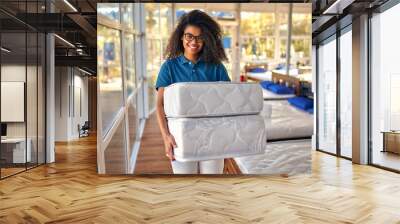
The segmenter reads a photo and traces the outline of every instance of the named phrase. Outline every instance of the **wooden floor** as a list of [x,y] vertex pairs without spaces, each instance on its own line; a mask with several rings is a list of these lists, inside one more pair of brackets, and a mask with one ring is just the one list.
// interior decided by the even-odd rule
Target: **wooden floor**
[[141,142],[141,146],[137,157],[135,169],[135,174],[172,174],[172,168],[169,159],[165,156],[165,152],[163,146],[163,140],[156,120],[155,113],[152,114],[150,118],[146,121],[146,125],[143,134]]
[[13,175],[14,174],[25,171],[27,169],[24,167],[22,168],[20,167],[15,168],[11,167],[3,168],[5,167],[1,168],[1,176],[2,178]]
[[286,178],[277,176],[183,177],[163,176],[101,176],[96,174],[96,139],[92,137],[67,144],[58,144],[56,151],[56,163],[40,167],[0,181],[0,223],[172,223],[374,223],[400,223],[400,175],[368,166],[352,165],[350,161],[345,160],[321,153],[313,152],[313,174]]

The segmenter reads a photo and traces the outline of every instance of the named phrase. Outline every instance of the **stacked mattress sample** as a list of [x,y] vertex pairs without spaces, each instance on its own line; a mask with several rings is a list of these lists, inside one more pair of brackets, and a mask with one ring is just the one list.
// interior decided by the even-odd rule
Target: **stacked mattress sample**
[[165,88],[164,97],[164,108],[168,121],[169,132],[174,136],[177,146],[174,150],[175,159],[178,161],[194,161],[236,157],[241,156],[259,154],[263,153],[265,149],[266,139],[266,133],[263,117],[259,115],[263,107],[262,91],[258,84],[246,83],[218,82],[188,82],[184,83],[175,83]]

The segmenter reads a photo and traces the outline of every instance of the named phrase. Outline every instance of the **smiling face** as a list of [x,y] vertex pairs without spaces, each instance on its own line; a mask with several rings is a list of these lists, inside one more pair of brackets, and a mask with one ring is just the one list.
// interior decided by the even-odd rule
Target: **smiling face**
[[198,40],[201,38],[202,32],[200,28],[196,26],[188,25],[185,29],[182,38],[181,38],[185,53],[185,55],[189,55],[198,56],[198,55],[202,48],[204,44],[202,40]]

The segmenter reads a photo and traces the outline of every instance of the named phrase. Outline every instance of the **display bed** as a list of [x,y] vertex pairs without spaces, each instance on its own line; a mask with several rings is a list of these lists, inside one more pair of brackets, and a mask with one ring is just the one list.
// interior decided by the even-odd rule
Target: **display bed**
[[277,94],[271,91],[264,89],[262,89],[263,97],[264,100],[284,100],[297,96],[294,94]]
[[265,80],[268,81],[272,79],[272,72],[270,71],[266,71],[268,72],[247,72],[246,74],[247,78],[252,79],[250,80],[263,81]]
[[309,138],[313,135],[314,121],[313,114],[303,111],[292,106],[285,100],[281,100],[277,101],[264,101],[263,111],[259,114],[264,117],[265,126],[267,130],[267,141],[274,140],[283,140],[303,138]]
[[311,171],[311,140],[307,139],[308,140],[295,140],[274,142],[268,143],[264,154],[251,156],[239,157],[234,158],[234,159],[242,174],[285,174],[290,175],[310,173]]

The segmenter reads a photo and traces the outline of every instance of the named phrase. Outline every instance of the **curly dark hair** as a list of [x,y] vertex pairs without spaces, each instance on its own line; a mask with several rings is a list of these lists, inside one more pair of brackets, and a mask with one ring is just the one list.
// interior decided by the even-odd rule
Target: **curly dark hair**
[[200,28],[202,32],[202,36],[204,40],[202,50],[200,51],[200,55],[205,62],[217,64],[228,60],[222,45],[222,32],[221,28],[218,23],[205,13],[199,10],[193,10],[188,13],[184,14],[179,20],[178,24],[176,27],[169,40],[169,42],[166,48],[165,57],[168,59],[176,58],[177,57],[184,53],[184,48],[181,39],[184,33],[185,28],[189,25],[195,26]]

